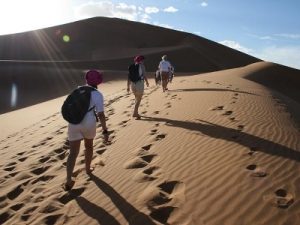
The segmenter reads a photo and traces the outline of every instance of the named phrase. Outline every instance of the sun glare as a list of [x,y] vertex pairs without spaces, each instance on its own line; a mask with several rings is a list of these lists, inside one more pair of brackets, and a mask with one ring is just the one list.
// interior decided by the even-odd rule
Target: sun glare
[[44,1],[38,0],[7,0],[1,1],[0,14],[0,34],[5,34],[21,32],[25,31],[38,29],[52,26],[60,24],[71,18],[72,14],[71,0],[48,0]]

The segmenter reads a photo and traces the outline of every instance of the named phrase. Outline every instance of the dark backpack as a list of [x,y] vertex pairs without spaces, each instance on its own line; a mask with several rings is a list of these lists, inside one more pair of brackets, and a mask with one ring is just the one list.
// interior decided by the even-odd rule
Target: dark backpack
[[130,81],[135,82],[140,81],[138,80],[142,80],[141,79],[139,72],[139,64],[131,64],[128,68],[128,72],[129,72],[128,76],[130,80]]
[[63,104],[61,108],[61,112],[64,119],[70,123],[75,124],[79,124],[83,119],[86,113],[94,109],[96,107],[95,106],[90,109],[89,108],[91,93],[95,89],[91,87],[87,86],[81,86],[74,90],[72,93],[68,95]]

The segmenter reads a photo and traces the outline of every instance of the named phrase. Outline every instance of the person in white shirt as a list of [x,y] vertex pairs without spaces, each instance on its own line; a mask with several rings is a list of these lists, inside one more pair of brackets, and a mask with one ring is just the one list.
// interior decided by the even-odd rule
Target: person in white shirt
[[168,61],[167,60],[167,55],[163,55],[165,56],[162,56],[162,59],[159,64],[158,68],[160,72],[161,76],[162,84],[163,93],[164,92],[169,89],[167,87],[168,84],[169,76],[170,71],[171,73],[171,68],[172,66],[170,62]]
[[75,166],[76,159],[79,153],[81,141],[84,140],[85,152],[85,167],[87,174],[91,174],[94,168],[91,167],[91,163],[93,155],[93,141],[96,135],[96,126],[97,118],[99,118],[102,128],[102,133],[104,136],[104,141],[108,141],[108,131],[106,125],[106,120],[104,112],[104,103],[103,96],[101,92],[97,90],[97,86],[102,83],[103,77],[102,73],[101,73],[96,70],[89,70],[85,76],[86,82],[88,87],[95,88],[91,92],[90,103],[89,108],[94,108],[94,110],[91,110],[86,113],[83,119],[79,124],[68,123],[68,139],[70,147],[70,153],[67,160],[67,167],[66,165],[67,175],[66,182],[63,188],[67,191],[71,190],[75,182],[72,178],[73,171]]

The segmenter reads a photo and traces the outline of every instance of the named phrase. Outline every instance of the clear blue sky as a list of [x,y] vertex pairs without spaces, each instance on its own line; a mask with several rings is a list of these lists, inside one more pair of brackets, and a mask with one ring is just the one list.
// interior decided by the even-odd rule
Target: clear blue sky
[[0,0],[0,35],[47,27],[96,16],[116,17],[143,22],[155,25],[192,33],[220,43],[265,60],[274,62],[300,69],[300,0],[253,0],[249,1],[241,0],[165,0],[161,1],[149,0],[130,0],[126,1],[110,0],[105,1],[91,0]]

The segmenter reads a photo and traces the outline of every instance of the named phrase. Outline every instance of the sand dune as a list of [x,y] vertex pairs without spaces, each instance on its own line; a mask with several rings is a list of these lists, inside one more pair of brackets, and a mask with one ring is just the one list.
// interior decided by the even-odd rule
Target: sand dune
[[[71,91],[75,83],[80,83],[85,70],[94,68],[106,71],[124,71],[123,77],[118,75],[118,79],[126,79],[126,70],[135,55],[142,54],[146,56],[147,70],[152,73],[156,70],[162,55],[167,53],[177,73],[194,73],[207,72],[244,66],[259,61],[258,59],[198,36],[188,33],[176,31],[146,24],[117,19],[96,17],[89,19],[44,29],[16,34],[0,36],[0,69],[1,79],[0,88],[1,92],[0,107],[0,113],[4,113],[65,95]],[[11,103],[12,90],[13,86],[18,87],[18,100],[15,104]],[[105,79],[110,81],[117,76],[108,72]],[[63,35],[68,35],[70,39],[69,43],[63,41]],[[39,96],[34,98],[30,94]],[[55,91],[49,90],[55,88]]]
[[[243,78],[247,71],[256,72],[253,68],[246,67],[192,76],[175,77],[168,93],[162,93],[161,89],[152,84],[147,90],[141,106],[142,120],[131,120],[133,97],[125,93],[125,82],[104,84],[102,88],[105,95],[108,126],[114,132],[111,136],[112,145],[104,145],[100,134],[95,141],[95,152],[93,162],[96,166],[95,174],[89,178],[83,171],[83,151],[78,159],[75,172],[76,182],[74,189],[68,194],[61,187],[65,177],[65,163],[69,147],[66,138],[66,125],[58,111],[63,99],[57,99],[57,111],[11,135],[1,138],[1,194],[0,198],[1,210],[0,224],[194,224],[224,225],[241,224],[293,224],[299,224],[299,179],[300,141],[299,130],[291,116],[300,117],[290,113],[288,97],[281,98],[274,90]],[[257,69],[267,65],[251,65]],[[300,105],[296,102],[294,106],[300,109]]]

